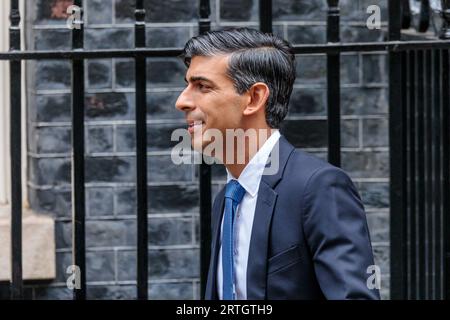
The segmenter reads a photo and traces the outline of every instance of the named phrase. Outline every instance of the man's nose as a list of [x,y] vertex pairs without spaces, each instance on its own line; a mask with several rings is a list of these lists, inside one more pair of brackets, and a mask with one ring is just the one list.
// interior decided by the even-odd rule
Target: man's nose
[[195,106],[191,97],[188,91],[188,88],[185,88],[180,95],[177,100],[175,105],[178,110],[186,112],[195,108]]

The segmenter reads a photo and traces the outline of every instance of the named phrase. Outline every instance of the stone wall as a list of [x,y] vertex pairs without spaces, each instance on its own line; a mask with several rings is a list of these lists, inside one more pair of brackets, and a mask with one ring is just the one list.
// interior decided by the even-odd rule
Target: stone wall
[[[88,299],[135,298],[136,260],[135,178],[134,103],[134,65],[131,59],[104,59],[86,61],[86,135],[87,265]],[[185,68],[181,61],[172,58],[162,59],[148,59],[148,106],[149,248],[150,299],[199,299],[199,213],[198,172],[194,165],[175,166],[170,160],[170,135],[173,130],[184,126],[183,115],[174,108],[174,104],[184,85],[183,79]],[[57,277],[50,283],[28,283],[26,295],[36,299],[71,299],[71,291],[67,289],[65,269],[71,264],[70,123],[70,65],[68,61],[40,61],[28,63],[28,123],[29,199],[34,210],[55,217]],[[342,54],[342,167],[350,173],[364,200],[377,264],[382,268],[382,298],[389,298],[389,191],[387,71],[386,54],[376,52]],[[297,77],[288,115],[281,132],[296,146],[326,158],[326,58],[322,55],[297,56]],[[134,41],[134,0],[90,0],[85,2],[86,13],[85,48],[132,48]],[[197,34],[198,0],[147,0],[147,46],[152,47],[182,47],[189,38]],[[326,0],[273,0],[274,32],[295,44],[325,43]],[[64,9],[70,1],[62,0],[27,0],[27,49],[44,50],[70,49],[71,33],[65,26]],[[344,42],[367,41],[382,41],[386,35],[385,30],[368,30],[365,24],[367,6],[377,4],[381,5],[383,22],[387,20],[387,0],[341,0],[341,37]],[[212,29],[233,25],[258,27],[258,0],[212,0]],[[220,167],[213,167],[213,191],[215,195],[225,181],[225,170]]]

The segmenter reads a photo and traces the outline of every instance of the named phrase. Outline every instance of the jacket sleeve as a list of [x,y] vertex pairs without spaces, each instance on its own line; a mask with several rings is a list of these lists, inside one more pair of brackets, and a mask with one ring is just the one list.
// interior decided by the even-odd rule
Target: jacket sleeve
[[303,225],[306,238],[313,260],[316,277],[323,293],[327,299],[380,299],[378,288],[370,289],[367,283],[372,273],[368,272],[368,267],[374,264],[372,249],[366,217],[362,203],[354,185],[345,172],[338,168],[331,166],[327,166],[319,169],[310,177],[303,195]]

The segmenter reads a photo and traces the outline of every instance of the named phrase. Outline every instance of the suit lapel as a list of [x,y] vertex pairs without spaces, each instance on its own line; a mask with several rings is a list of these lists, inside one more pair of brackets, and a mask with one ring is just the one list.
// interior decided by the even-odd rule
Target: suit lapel
[[217,271],[218,255],[220,247],[220,230],[221,222],[223,214],[224,206],[224,200],[225,186],[218,194],[216,204],[213,208],[212,213],[212,236],[211,253],[210,264],[208,274],[207,284],[205,292],[205,298],[208,300],[218,300],[217,291]]
[[247,269],[247,299],[252,300],[260,300],[266,298],[267,272],[267,266],[269,247],[269,238],[272,219],[278,194],[274,189],[281,179],[288,159],[294,148],[283,136],[281,136],[276,147],[272,150],[279,152],[279,170],[274,175],[263,175],[260,183],[252,230]]
[[266,293],[266,278],[268,246],[268,242],[273,211],[277,197],[277,193],[265,182],[261,181],[258,193],[258,198],[256,206],[249,251],[249,255],[247,269],[247,299],[252,300],[258,300],[265,299]]
[[[277,173],[273,175],[263,175],[260,183],[251,236],[247,272],[247,299],[252,300],[265,299],[266,295],[266,283],[268,252],[270,228],[275,205],[276,204],[277,194],[274,188],[281,179],[288,159],[294,148],[283,136],[281,136],[274,150],[279,150],[279,169]],[[212,211],[212,233],[211,256],[205,295],[206,300],[214,300],[218,299],[217,290],[217,273],[218,255],[220,247],[220,229],[224,206],[224,200],[225,186],[217,195],[215,204]]]

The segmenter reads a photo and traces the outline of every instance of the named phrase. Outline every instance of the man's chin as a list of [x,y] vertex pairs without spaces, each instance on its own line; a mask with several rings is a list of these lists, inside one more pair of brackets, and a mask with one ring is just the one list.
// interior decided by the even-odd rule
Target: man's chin
[[199,153],[204,157],[209,157],[217,159],[219,162],[220,156],[215,152],[218,151],[211,147],[207,149],[208,145],[210,145],[212,141],[204,141],[206,140],[199,141],[195,141],[193,138],[191,141],[191,146],[193,150]]

